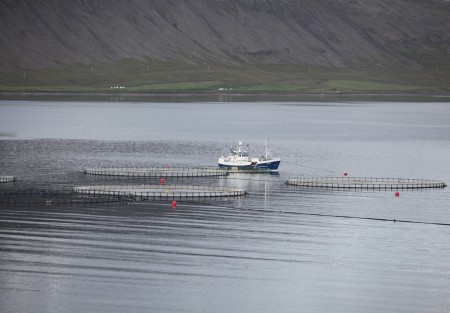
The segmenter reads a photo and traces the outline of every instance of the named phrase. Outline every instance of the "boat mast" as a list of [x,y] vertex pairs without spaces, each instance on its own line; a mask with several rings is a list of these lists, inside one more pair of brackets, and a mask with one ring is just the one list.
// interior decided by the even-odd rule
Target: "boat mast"
[[265,142],[265,157],[267,161],[268,158],[268,140],[266,137]]

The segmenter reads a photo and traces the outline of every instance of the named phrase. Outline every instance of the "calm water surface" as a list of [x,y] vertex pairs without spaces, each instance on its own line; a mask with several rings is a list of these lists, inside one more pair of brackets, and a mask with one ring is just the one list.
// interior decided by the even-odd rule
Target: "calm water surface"
[[249,195],[244,198],[195,202],[179,201],[175,211],[169,203],[157,202],[102,206],[0,206],[0,312],[377,312],[450,312],[450,227],[434,223],[450,224],[450,190],[402,191],[398,199],[393,192],[349,192],[306,190],[285,186],[286,179],[304,176],[341,176],[346,171],[352,176],[423,178],[450,182],[450,103],[446,102],[236,102],[169,102],[7,101],[0,101],[0,174],[17,176],[17,183],[0,188],[31,188],[65,190],[77,185],[124,182],[85,176],[82,172],[85,167],[134,166],[215,166],[219,155],[227,153],[231,144],[243,141],[262,147],[267,136],[272,144],[272,153],[282,158],[279,175],[231,175],[227,178],[189,179],[181,183],[247,188]]

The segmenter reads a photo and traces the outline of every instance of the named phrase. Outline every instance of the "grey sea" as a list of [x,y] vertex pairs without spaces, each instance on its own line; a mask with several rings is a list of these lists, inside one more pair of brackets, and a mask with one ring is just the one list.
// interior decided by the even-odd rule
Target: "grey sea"
[[[82,185],[131,183],[126,179],[87,176],[82,172],[87,167],[216,166],[219,156],[227,154],[231,145],[243,141],[261,149],[268,137],[272,154],[282,159],[278,174],[234,174],[224,177],[177,179],[166,178],[166,183],[246,188],[246,197],[222,199],[179,200],[174,210],[169,201],[70,205],[0,205],[0,312],[36,313],[43,312],[319,312],[450,312],[450,189],[402,190],[397,198],[392,191],[346,191],[307,189],[285,185],[288,179],[309,176],[348,176],[433,179],[450,183],[450,99],[430,98],[424,101],[378,99],[299,99],[244,101],[238,99],[204,100],[137,101],[121,97],[100,99],[21,99],[0,101],[0,175],[14,175],[17,180],[12,184],[0,184],[0,190],[67,190]],[[159,183],[157,178],[131,181],[135,183]]]

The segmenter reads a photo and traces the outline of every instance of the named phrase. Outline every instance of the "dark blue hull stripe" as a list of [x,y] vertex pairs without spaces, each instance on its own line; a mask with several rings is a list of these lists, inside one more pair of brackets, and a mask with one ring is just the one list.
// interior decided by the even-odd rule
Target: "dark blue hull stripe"
[[246,165],[232,165],[218,164],[220,168],[229,168],[246,169],[244,170],[251,169],[263,169],[274,170],[278,169],[279,166],[281,161],[273,161],[275,162],[262,163],[254,165],[256,166]]

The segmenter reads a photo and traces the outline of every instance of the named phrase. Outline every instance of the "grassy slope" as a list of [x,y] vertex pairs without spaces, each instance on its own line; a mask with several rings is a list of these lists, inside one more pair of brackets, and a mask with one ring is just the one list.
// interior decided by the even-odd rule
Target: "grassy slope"
[[[159,1],[137,0],[132,2],[99,0],[62,2],[57,0],[40,1],[0,1],[0,73],[0,91],[24,92],[131,92],[135,93],[202,92],[218,92],[218,88],[233,88],[233,92],[262,93],[330,93],[343,92],[366,93],[395,93],[412,92],[446,93],[450,91],[449,14],[450,2],[438,0],[361,1],[337,0],[251,0],[216,1],[204,0],[176,1]],[[164,62],[156,60],[185,60],[177,62]],[[111,86],[125,86],[125,89],[111,89]]]
[[[183,92],[189,93],[202,92],[219,92],[218,88],[232,88],[232,92],[241,93],[334,93],[338,92],[359,93],[394,93],[413,92],[446,93],[450,92],[450,65],[432,65],[420,70],[408,70],[395,68],[373,69],[368,68],[352,69],[343,69],[295,65],[253,65],[231,66],[202,63],[195,65],[154,61],[142,62],[131,60],[125,60],[117,63],[92,66],[81,65],[42,71],[20,71],[0,73],[0,92],[113,92],[152,93]],[[110,88],[114,86],[123,86],[126,88]]]

